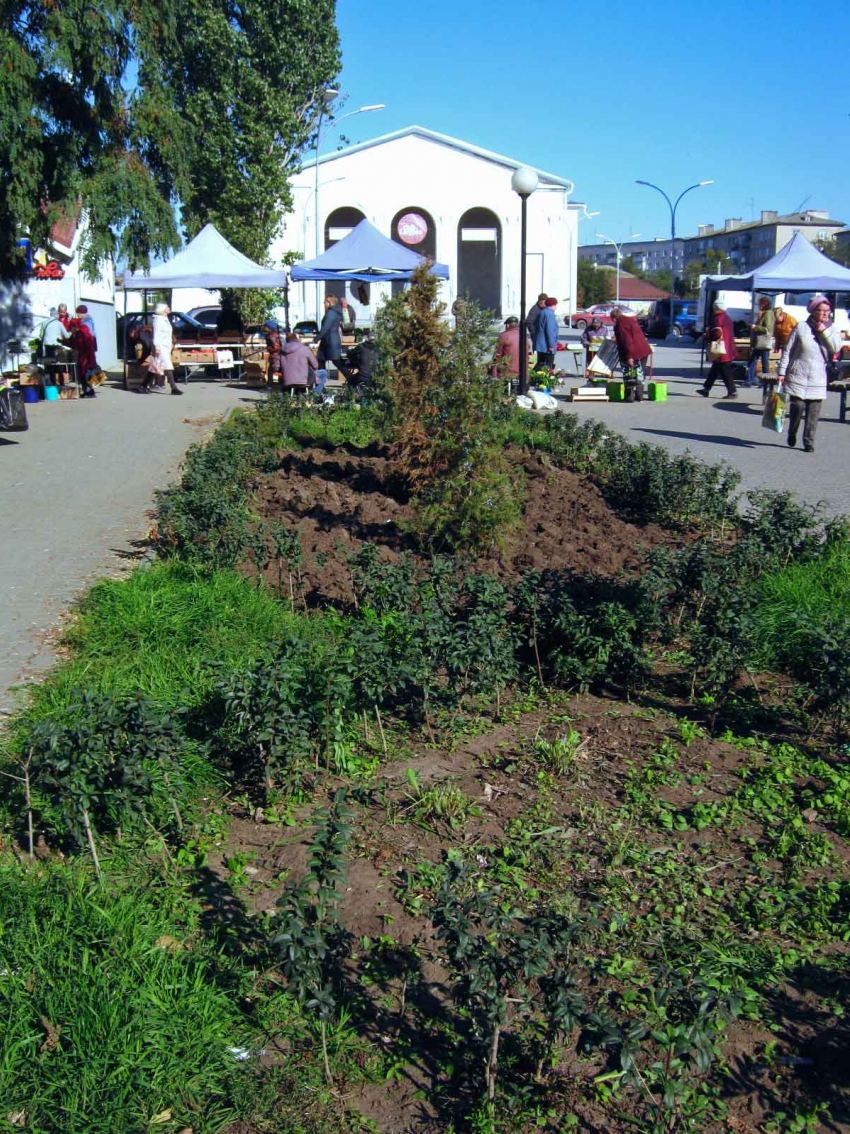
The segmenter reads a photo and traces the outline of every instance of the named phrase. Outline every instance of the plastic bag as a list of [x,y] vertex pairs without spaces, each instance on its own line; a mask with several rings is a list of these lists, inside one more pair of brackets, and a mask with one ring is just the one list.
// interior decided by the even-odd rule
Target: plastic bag
[[517,395],[516,399],[516,403],[519,408],[530,410],[534,408],[534,404],[531,398],[525,395]]
[[29,428],[22,391],[18,388],[7,387],[0,389],[0,429],[11,431],[24,431]]
[[787,397],[783,391],[773,391],[766,397],[762,418],[762,427],[781,434],[784,427],[786,413]]
[[552,410],[557,409],[557,401],[548,392],[535,390],[528,391],[528,396],[533,404],[533,408],[537,410],[545,409]]

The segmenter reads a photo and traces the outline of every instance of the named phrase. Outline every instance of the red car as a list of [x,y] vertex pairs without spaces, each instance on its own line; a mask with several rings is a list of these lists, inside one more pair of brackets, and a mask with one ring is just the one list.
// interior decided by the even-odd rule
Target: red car
[[[613,321],[610,313],[618,305],[614,303],[593,304],[590,308],[574,312],[569,323],[566,317],[565,323],[575,329],[582,331],[588,326],[594,317],[599,318],[603,326],[613,326]],[[623,304],[619,304],[620,309],[627,315],[635,314],[632,310]]]

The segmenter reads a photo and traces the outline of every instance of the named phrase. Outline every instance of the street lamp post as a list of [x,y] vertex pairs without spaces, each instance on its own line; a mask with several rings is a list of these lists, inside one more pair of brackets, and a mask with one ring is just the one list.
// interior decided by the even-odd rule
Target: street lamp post
[[537,188],[539,179],[535,170],[529,167],[521,166],[514,171],[511,181],[511,187],[521,198],[521,242],[519,336],[519,392],[522,396],[528,392],[528,357],[526,339],[526,247],[527,225],[527,199]]
[[670,301],[672,305],[675,282],[675,246],[676,232],[675,225],[676,211],[683,196],[694,189],[714,184],[713,180],[705,180],[694,184],[681,191],[674,204],[670,199],[666,192],[658,186],[645,180],[636,179],[636,183],[656,190],[664,197],[670,210],[671,218],[671,282]]
[[[610,244],[614,246],[616,250],[616,301],[619,305],[620,297],[620,273],[621,251],[622,247],[627,241],[623,240],[618,243],[612,239],[607,237],[603,234],[597,233],[597,236],[603,240],[606,244]],[[631,240],[640,237],[641,233],[634,233],[627,239]]]
[[[314,189],[315,217],[315,256],[320,254],[319,236],[320,232],[319,187],[319,163],[320,149],[323,138],[322,131],[322,117],[326,108],[330,106],[339,93],[335,88],[327,88],[322,93],[322,101],[320,107],[317,131],[316,146]],[[346,118],[362,113],[376,111],[384,109],[385,104],[376,104],[362,107],[347,113],[329,123],[325,131],[325,137],[332,126],[336,126]],[[315,300],[317,325],[321,323],[320,295],[320,283],[316,280]]]

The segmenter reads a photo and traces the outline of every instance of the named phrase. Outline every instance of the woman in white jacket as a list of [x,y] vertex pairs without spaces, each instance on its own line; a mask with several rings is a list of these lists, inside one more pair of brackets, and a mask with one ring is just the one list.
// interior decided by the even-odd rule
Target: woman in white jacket
[[152,346],[149,361],[148,373],[140,389],[141,393],[150,393],[154,377],[163,375],[167,376],[172,395],[182,395],[175,382],[172,356],[173,330],[169,317],[170,309],[167,303],[161,302],[156,305],[153,321]]
[[808,303],[809,319],[804,323],[800,323],[794,328],[782,353],[778,369],[778,375],[790,400],[788,446],[795,447],[800,423],[804,416],[803,445],[805,452],[814,453],[814,440],[823,400],[827,397],[827,367],[842,345],[840,334],[830,322],[831,307],[825,296],[818,294]]

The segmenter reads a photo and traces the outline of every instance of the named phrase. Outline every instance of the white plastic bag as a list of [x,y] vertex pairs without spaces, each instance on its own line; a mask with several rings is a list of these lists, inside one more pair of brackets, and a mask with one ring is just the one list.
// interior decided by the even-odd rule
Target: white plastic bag
[[529,390],[528,397],[531,399],[534,409],[539,410],[545,409],[552,410],[557,409],[557,403],[554,397],[549,394],[542,391],[534,390]]
[[531,398],[525,395],[517,395],[516,399],[516,403],[519,408],[530,410],[534,408],[534,404]]

